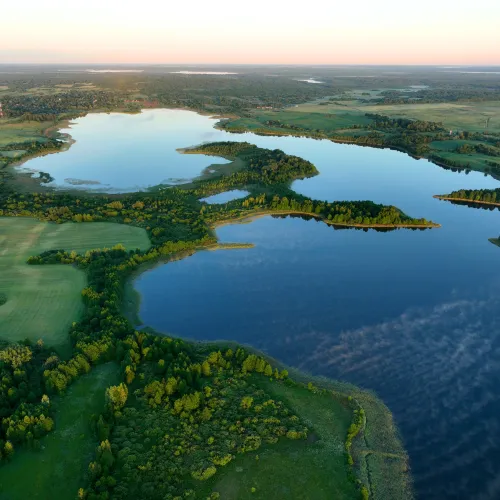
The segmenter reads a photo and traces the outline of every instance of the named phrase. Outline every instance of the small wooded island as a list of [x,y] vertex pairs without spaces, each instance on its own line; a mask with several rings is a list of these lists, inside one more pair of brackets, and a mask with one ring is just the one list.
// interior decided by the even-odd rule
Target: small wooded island
[[[219,245],[213,229],[216,225],[262,214],[298,214],[315,217],[328,224],[368,228],[431,228],[438,224],[408,216],[395,207],[365,201],[322,202],[302,196],[289,189],[291,181],[317,174],[313,164],[298,157],[244,143],[223,142],[201,145],[184,153],[222,156],[235,162],[226,175],[199,179],[181,187],[158,187],[148,192],[112,195],[43,191],[35,193],[18,192],[6,183],[0,186],[0,228],[9,236],[13,253],[21,240],[12,218],[36,218],[23,252],[32,249],[26,264],[8,261],[23,268],[12,281],[29,279],[31,270],[46,269],[51,274],[67,265],[84,273],[86,284],[81,292],[83,307],[80,320],[71,324],[67,341],[42,342],[32,330],[25,341],[2,341],[0,348],[0,414],[3,422],[0,431],[0,493],[8,491],[11,499],[31,496],[33,484],[21,480],[32,466],[29,449],[51,452],[50,464],[37,473],[37,483],[56,498],[117,499],[139,498],[166,499],[195,498],[278,498],[288,491],[307,491],[308,498],[412,498],[407,458],[387,408],[371,394],[348,385],[289,372],[285,367],[257,352],[232,344],[194,343],[137,330],[124,313],[124,291],[128,279],[143,264],[180,259],[202,249],[247,247],[244,243]],[[89,240],[81,233],[77,251],[71,249],[63,231],[53,231],[49,245],[31,243],[56,223],[67,227],[80,223],[99,232]],[[199,198],[242,187],[250,193],[246,198],[221,204],[202,203]],[[121,242],[119,229],[131,226],[148,234],[150,245],[130,233],[127,248]],[[95,394],[72,419],[80,390]],[[61,478],[58,459],[74,472]],[[0,306],[9,307],[9,292],[1,299]],[[93,435],[85,435],[84,429],[90,419]],[[80,464],[85,459],[89,465],[83,474]],[[28,303],[27,311],[38,305]]]
[[482,205],[487,205],[500,207],[500,188],[495,189],[461,190],[450,192],[452,193],[441,195],[435,195],[434,197],[438,199],[457,202],[461,202]]

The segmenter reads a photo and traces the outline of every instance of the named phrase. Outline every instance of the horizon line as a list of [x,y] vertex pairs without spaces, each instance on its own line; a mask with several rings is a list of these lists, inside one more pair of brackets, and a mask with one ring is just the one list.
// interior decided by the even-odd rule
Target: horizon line
[[183,63],[145,62],[52,62],[0,62],[0,66],[15,65],[40,65],[38,66],[53,65],[86,66],[90,65],[97,66],[104,66],[108,65],[117,66],[285,66],[328,67],[428,67],[445,68],[482,67],[500,67],[500,63],[466,63],[462,64],[444,63],[420,63],[416,64],[406,63],[220,63],[216,62],[206,63],[195,63],[187,62]]

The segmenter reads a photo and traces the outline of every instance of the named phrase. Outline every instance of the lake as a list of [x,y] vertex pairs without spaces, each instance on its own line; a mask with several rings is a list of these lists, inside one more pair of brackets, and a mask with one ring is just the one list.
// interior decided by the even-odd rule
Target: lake
[[[394,414],[409,455],[419,499],[498,499],[500,495],[500,402],[497,387],[500,382],[500,249],[487,240],[500,234],[500,212],[464,207],[431,198],[460,188],[498,188],[498,182],[475,172],[458,174],[394,151],[358,147],[302,138],[227,134],[213,129],[213,120],[189,112],[157,110],[135,115],[91,115],[78,121],[70,132],[77,141],[68,151],[28,162],[27,166],[47,160],[45,170],[58,180],[69,177],[97,179],[117,190],[128,190],[136,186],[146,187],[167,179],[187,179],[219,159],[177,154],[176,149],[205,141],[226,140],[248,141],[262,147],[278,148],[313,162],[321,173],[316,177],[292,183],[295,191],[324,200],[369,199],[379,203],[394,204],[413,217],[424,217],[442,224],[442,229],[378,232],[373,230],[335,229],[315,221],[296,218],[263,217],[249,223],[221,226],[216,233],[223,242],[254,242],[254,248],[220,252],[199,252],[188,258],[151,269],[136,278],[135,287],[143,295],[139,313],[144,323],[164,332],[195,339],[230,339],[253,345],[288,364],[316,374],[345,380],[376,391]],[[52,171],[47,167],[54,162],[60,166]],[[79,168],[69,161],[73,153]]]
[[[72,120],[70,128],[60,130],[64,134],[70,134],[75,143],[66,151],[33,159],[20,168],[49,173],[54,179],[50,186],[61,188],[76,188],[111,193],[139,191],[160,184],[176,184],[189,182],[200,175],[210,163],[201,155],[183,155],[176,149],[214,140],[219,132],[212,128],[216,120],[203,116],[179,110],[145,110],[139,114],[107,113],[93,114]],[[224,164],[227,160],[218,158],[217,163]]]

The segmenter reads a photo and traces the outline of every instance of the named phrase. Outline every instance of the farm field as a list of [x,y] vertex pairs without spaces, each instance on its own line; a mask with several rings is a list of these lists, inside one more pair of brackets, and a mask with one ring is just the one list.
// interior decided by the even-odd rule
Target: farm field
[[27,499],[48,500],[56,499],[71,500],[77,497],[78,489],[85,484],[85,473],[97,443],[89,424],[91,414],[97,414],[104,409],[105,389],[119,380],[118,366],[114,362],[95,367],[89,374],[83,376],[70,387],[65,395],[52,401],[56,406],[56,430],[41,440],[42,451],[36,451],[24,449],[17,452],[11,462],[4,464],[0,469],[0,500],[23,500]]
[[150,245],[145,229],[113,223],[63,224],[59,225],[26,218],[6,218],[0,218],[0,294],[7,300],[0,308],[0,337],[13,342],[27,338],[36,339],[41,338],[50,345],[59,346],[65,345],[67,332],[71,322],[77,320],[82,310],[81,291],[85,285],[84,273],[70,266],[57,265],[49,266],[29,266],[26,262],[28,257],[52,249],[63,249],[81,252],[96,248],[109,247],[121,242],[128,249],[147,249]]

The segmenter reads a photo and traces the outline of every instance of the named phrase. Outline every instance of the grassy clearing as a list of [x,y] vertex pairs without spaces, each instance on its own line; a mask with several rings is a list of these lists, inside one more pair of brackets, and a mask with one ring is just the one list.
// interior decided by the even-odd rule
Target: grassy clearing
[[497,158],[475,152],[472,154],[462,154],[455,152],[456,148],[466,144],[474,145],[479,143],[477,141],[457,140],[452,140],[448,141],[434,141],[429,144],[430,148],[441,157],[463,165],[469,165],[472,170],[483,171],[488,168],[488,162],[497,161]]
[[[323,108],[332,108],[329,106],[314,106],[312,111],[306,113],[298,111],[300,107],[282,111],[272,112],[257,112],[250,118],[241,118],[231,122],[231,128],[245,127],[251,131],[257,129],[274,129],[265,125],[265,122],[272,120],[279,121],[285,124],[299,127],[314,131],[318,129],[325,131],[335,131],[339,129],[352,127],[354,125],[366,125],[373,121],[363,115],[365,113],[354,109],[353,110],[343,107],[336,107],[336,110],[330,109],[329,113],[325,113]],[[320,112],[318,108],[322,108]]]
[[65,396],[51,402],[56,405],[56,430],[41,441],[42,451],[22,450],[16,453],[10,463],[3,465],[0,469],[0,500],[23,500],[27,499],[50,500],[56,499],[73,500],[79,488],[84,485],[87,467],[92,458],[97,443],[89,427],[89,420],[92,414],[98,414],[103,410],[105,389],[119,381],[119,367],[114,363],[109,363],[97,367],[90,373],[77,380],[68,390]]
[[339,399],[329,394],[315,394],[304,387],[290,387],[255,376],[252,381],[274,398],[284,401],[296,414],[301,416],[313,430],[307,442],[282,440],[278,444],[261,448],[258,452],[258,460],[255,453],[239,456],[234,462],[220,471],[214,482],[200,493],[209,494],[211,490],[220,492],[221,498],[256,499],[283,499],[292,497],[298,499],[352,499],[360,496],[356,486],[348,477],[348,468],[344,454],[344,442],[352,417],[351,410]]
[[0,217],[0,291],[7,299],[5,304],[0,307],[0,337],[10,341],[15,341],[27,338],[35,339],[42,338],[50,345],[63,346],[67,341],[67,332],[71,322],[77,320],[82,311],[81,291],[85,285],[85,276],[82,272],[70,266],[55,265],[51,266],[30,266],[25,263],[28,257],[52,249],[65,249],[80,252],[96,248],[109,247],[121,242],[128,249],[140,248],[144,250],[151,246],[146,231],[140,228],[112,223],[63,224],[59,225],[31,219]]
[[48,140],[44,135],[44,131],[54,124],[51,122],[30,122],[26,121],[22,122],[18,122],[13,120],[0,120],[0,151],[3,146],[13,143],[32,142],[45,142]]
[[496,101],[457,103],[436,103],[381,105],[366,105],[356,100],[351,101],[343,101],[338,104],[331,102],[326,105],[319,105],[315,103],[309,103],[298,106],[287,112],[298,113],[321,113],[326,114],[339,112],[342,108],[346,112],[377,113],[395,118],[407,118],[417,120],[441,122],[448,128],[455,130],[465,130],[481,132],[485,130],[493,132],[500,132],[500,102]]
[[394,423],[392,415],[388,408],[372,393],[361,389],[355,386],[321,377],[314,377],[294,369],[288,369],[295,380],[307,383],[311,381],[319,387],[332,390],[340,399],[350,396],[365,410],[366,420],[364,431],[353,441],[352,453],[357,477],[366,485],[370,486],[370,500],[413,500],[413,488],[409,471],[408,456],[402,444],[399,433]]

